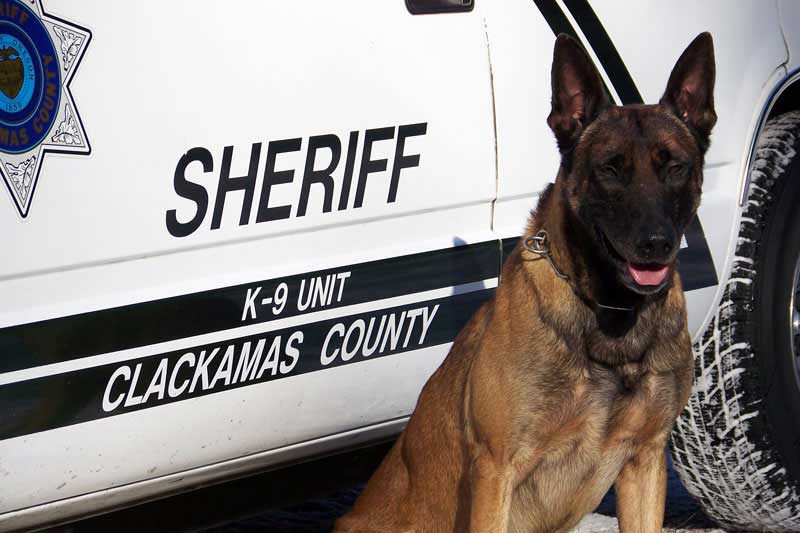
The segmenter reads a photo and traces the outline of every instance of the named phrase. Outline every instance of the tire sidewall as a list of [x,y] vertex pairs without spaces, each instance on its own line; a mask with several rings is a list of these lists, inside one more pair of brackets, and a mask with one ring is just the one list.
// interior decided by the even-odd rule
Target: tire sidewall
[[800,393],[793,355],[789,308],[795,267],[800,249],[800,162],[796,158],[780,179],[773,192],[776,199],[766,218],[761,246],[756,258],[756,274],[754,289],[754,318],[750,337],[754,342],[753,348],[758,368],[767,428],[756,417],[753,429],[758,435],[768,433],[782,463],[796,484],[800,479]]

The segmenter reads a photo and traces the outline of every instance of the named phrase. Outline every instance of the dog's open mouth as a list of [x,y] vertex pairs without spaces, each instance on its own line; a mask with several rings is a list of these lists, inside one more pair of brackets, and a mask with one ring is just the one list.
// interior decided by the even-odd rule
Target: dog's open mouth
[[669,270],[669,265],[664,265],[656,263],[638,264],[629,262],[627,266],[629,272],[637,284],[645,286],[659,286],[665,279]]
[[664,282],[668,275],[670,268],[670,264],[654,263],[643,263],[631,262],[620,253],[603,231],[598,228],[597,230],[605,248],[610,257],[620,264],[621,268],[624,264],[629,275],[638,286],[647,287],[658,287]]

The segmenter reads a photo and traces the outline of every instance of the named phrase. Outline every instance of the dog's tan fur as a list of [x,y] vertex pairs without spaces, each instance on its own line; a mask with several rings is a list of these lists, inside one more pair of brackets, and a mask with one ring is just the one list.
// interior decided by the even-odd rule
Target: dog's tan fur
[[679,277],[673,270],[671,287],[644,299],[633,324],[618,337],[599,326],[597,308],[590,304],[597,291],[590,281],[580,250],[570,250],[565,226],[568,192],[563,168],[555,184],[544,193],[523,239],[546,227],[554,261],[575,284],[561,280],[547,262],[519,245],[505,263],[495,296],[478,311],[458,335],[446,360],[425,385],[410,423],[375,473],[351,512],[337,523],[336,531],[387,532],[567,532],[596,507],[612,484],[616,484],[619,523],[625,533],[661,532],[665,494],[665,445],[674,421],[689,397],[693,366],[684,299]]
[[[615,479],[623,531],[660,531],[665,493],[664,445],[677,414],[688,399],[692,377],[692,358],[683,297],[678,278],[664,299],[650,305],[641,313],[636,326],[620,339],[606,338],[598,329],[595,316],[546,263],[519,247],[504,265],[496,295],[473,316],[456,340],[446,360],[425,385],[410,423],[372,479],[350,516],[337,525],[342,531],[516,531],[551,532],[568,531],[587,513],[595,508]],[[552,246],[556,262],[565,257],[554,238]],[[558,202],[548,212],[557,219]],[[541,222],[535,221],[529,233],[539,229]]]

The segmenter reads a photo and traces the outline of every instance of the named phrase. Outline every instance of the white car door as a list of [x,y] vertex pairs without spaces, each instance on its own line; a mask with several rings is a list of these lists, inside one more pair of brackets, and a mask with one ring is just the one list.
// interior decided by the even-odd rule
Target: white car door
[[[140,498],[187,482],[180,472],[255,456],[268,465],[343,445],[330,436],[349,434],[349,445],[369,437],[371,427],[396,429],[411,410],[421,387],[472,310],[492,293],[500,252],[491,230],[491,210],[496,188],[491,86],[484,22],[477,11],[413,16],[402,0],[335,2],[104,1],[10,0],[0,8],[0,45],[16,37],[21,71],[31,76],[33,89],[0,88],[40,110],[50,106],[41,139],[24,139],[7,106],[0,111],[0,165],[8,193],[0,204],[0,441],[0,517],[8,527],[37,523],[36,506],[105,489],[119,490],[98,505],[120,504],[137,481],[157,479],[135,495]],[[37,99],[36,87],[49,87],[51,72],[55,100]],[[23,35],[2,33],[16,23]],[[44,519],[72,513],[67,506]]]

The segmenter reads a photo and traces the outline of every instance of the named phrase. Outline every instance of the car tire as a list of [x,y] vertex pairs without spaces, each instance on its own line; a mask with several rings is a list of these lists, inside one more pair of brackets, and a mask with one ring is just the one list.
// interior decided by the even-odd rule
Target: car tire
[[742,214],[733,264],[719,306],[701,340],[693,345],[696,378],[688,404],[678,419],[672,435],[671,446],[675,468],[688,491],[697,498],[708,515],[728,530],[800,531],[800,376],[795,358],[800,352],[792,327],[790,304],[799,305],[800,296],[791,299],[797,288],[797,266],[800,259],[800,112],[790,112],[769,120],[762,131],[756,150],[747,202]]

